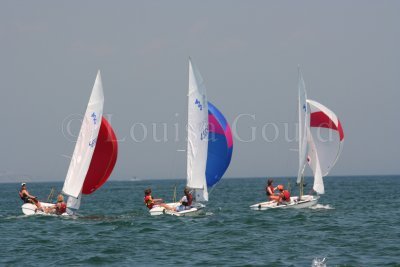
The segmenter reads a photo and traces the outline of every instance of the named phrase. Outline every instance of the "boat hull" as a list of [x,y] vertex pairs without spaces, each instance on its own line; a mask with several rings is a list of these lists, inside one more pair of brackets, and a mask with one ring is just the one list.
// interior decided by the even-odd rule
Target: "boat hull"
[[[149,211],[151,216],[156,216],[165,214],[169,215],[178,216],[195,216],[200,214],[204,212],[205,205],[204,205],[200,203],[196,203],[191,207],[193,208],[181,211],[172,211],[168,210],[163,207],[157,205],[155,206],[150,210]],[[176,203],[167,203],[165,204],[171,207],[177,208],[181,204],[178,202],[174,202]]]
[[[57,215],[55,214],[45,213],[45,212],[37,210],[37,209],[36,205],[30,203],[26,203],[21,206],[22,210],[22,212],[26,215]],[[41,206],[45,208],[51,207],[55,205],[52,203],[40,202]],[[67,215],[68,215],[67,213],[63,213],[62,216]]]
[[295,196],[291,197],[291,199],[290,203],[283,203],[279,205],[274,201],[263,202],[252,205],[249,207],[253,210],[265,210],[279,208],[296,208],[294,209],[308,208],[313,206],[317,204],[320,196],[305,195],[303,196],[302,196],[301,200],[298,200],[298,196]]

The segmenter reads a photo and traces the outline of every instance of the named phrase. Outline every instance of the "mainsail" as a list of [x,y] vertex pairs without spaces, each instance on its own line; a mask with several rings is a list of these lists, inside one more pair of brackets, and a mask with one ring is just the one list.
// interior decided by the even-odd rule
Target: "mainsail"
[[298,102],[299,124],[299,166],[297,178],[297,184],[300,183],[304,174],[304,170],[307,163],[307,158],[308,148],[307,144],[308,138],[307,136],[309,124],[309,119],[310,113],[309,108],[306,101],[307,100],[307,96],[305,88],[305,84],[299,67],[298,72],[299,77],[298,84]]
[[195,196],[197,201],[208,201],[208,193],[206,181],[206,168],[208,144],[208,105],[205,86],[202,78],[199,72],[189,58],[189,82],[188,105],[188,132],[187,155],[187,186],[190,188],[195,189]]
[[77,199],[81,192],[84,181],[91,162],[92,157],[94,152],[98,135],[100,128],[104,102],[104,98],[101,78],[100,71],[98,71],[89,102],[83,119],[82,124],[78,138],[70,164],[63,188],[63,193]]

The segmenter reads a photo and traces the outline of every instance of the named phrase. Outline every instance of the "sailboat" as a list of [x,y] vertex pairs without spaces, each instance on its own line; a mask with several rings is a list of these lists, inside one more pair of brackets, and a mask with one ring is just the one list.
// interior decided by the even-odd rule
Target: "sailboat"
[[[208,201],[210,191],[220,180],[229,166],[231,160],[233,148],[233,141],[231,129],[224,116],[212,103],[208,102],[203,78],[197,68],[189,58],[189,83],[188,106],[188,131],[187,154],[187,180],[186,186],[192,190],[195,201],[191,208],[183,211],[175,212],[167,210],[160,206],[156,206],[150,210],[150,215],[160,215],[164,213],[179,216],[199,214],[205,206],[202,202]],[[180,205],[179,201],[174,203],[166,203],[170,206],[175,208]]]
[[[264,210],[274,208],[304,208],[313,206],[317,204],[321,194],[325,193],[323,177],[327,175],[336,163],[341,153],[343,147],[344,135],[343,129],[340,121],[334,112],[318,102],[308,99],[305,87],[305,83],[299,68],[299,79],[298,83],[299,97],[298,101],[299,123],[299,166],[297,180],[300,190],[299,196],[292,196],[290,202],[284,203],[278,205],[276,201],[270,201],[254,204],[249,207],[254,210]],[[314,177],[313,190],[318,195],[304,195],[304,172],[308,164],[313,173]]]
[[[81,201],[82,194],[91,194],[101,187],[107,180],[111,174],[117,160],[118,146],[117,139],[114,131],[110,124],[103,116],[104,97],[100,71],[98,71],[87,108],[83,119],[80,131],[64,184],[62,193],[68,196],[67,207],[67,212],[62,215],[69,215],[73,214],[79,209]],[[27,215],[40,214],[44,213],[40,211],[36,211],[36,205],[27,203],[21,206],[23,213]],[[50,203],[40,202],[43,207],[53,206],[54,204]]]

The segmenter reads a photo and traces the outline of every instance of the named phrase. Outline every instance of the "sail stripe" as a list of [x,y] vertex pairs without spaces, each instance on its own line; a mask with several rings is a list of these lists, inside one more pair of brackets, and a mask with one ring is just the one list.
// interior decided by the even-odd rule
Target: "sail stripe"
[[338,131],[340,139],[341,142],[344,138],[344,133],[339,120],[338,121],[338,125],[334,124],[336,123],[329,118],[324,112],[320,111],[316,112],[311,113],[310,120],[310,127],[315,127],[326,128]]
[[221,124],[219,123],[214,115],[210,113],[210,109],[208,113],[209,125],[209,132],[211,133],[219,134],[223,135],[225,133],[224,129],[223,129]]
[[232,148],[233,146],[233,141],[232,132],[230,127],[228,123],[225,130],[225,134],[228,144],[227,143],[228,147],[228,148]]

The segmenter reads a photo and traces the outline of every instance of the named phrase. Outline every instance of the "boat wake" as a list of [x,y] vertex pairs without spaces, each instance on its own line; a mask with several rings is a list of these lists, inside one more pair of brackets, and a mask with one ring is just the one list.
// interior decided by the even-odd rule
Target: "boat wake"
[[318,204],[309,208],[317,210],[320,209],[327,210],[336,209],[328,204],[326,205],[320,204]]

